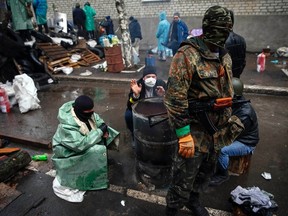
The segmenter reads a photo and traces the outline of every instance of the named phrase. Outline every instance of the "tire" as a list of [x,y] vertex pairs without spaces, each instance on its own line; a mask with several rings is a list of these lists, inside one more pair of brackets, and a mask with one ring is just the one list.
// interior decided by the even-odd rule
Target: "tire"
[[88,49],[94,53],[94,54],[98,55],[101,59],[104,58],[104,52],[103,51],[99,49],[94,47],[89,47],[88,45]]

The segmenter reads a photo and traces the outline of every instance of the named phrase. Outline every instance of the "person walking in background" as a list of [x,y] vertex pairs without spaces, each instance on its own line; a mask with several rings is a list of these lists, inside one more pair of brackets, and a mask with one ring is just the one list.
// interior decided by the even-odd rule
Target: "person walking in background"
[[170,26],[169,35],[169,41],[167,45],[168,48],[172,49],[173,53],[173,55],[175,55],[182,41],[186,40],[189,34],[188,32],[188,28],[185,22],[180,19],[180,14],[179,12],[175,12],[173,16],[173,20]]
[[165,11],[161,11],[159,15],[160,22],[159,22],[156,34],[156,37],[158,41],[158,52],[159,60],[164,61],[166,61],[166,51],[165,53],[166,47],[162,44],[167,44],[168,40],[168,36],[169,32],[170,24],[167,20],[166,17],[166,13]]
[[[233,31],[231,31],[227,40],[226,39],[225,48],[228,50],[232,60],[232,69],[233,77],[240,78],[240,76],[242,73],[246,65],[246,43],[245,39],[241,36],[237,34]],[[232,21],[234,27],[234,15],[233,11],[230,10]]]
[[87,32],[89,40],[90,39],[94,39],[95,35],[94,34],[95,28],[94,17],[96,16],[96,12],[93,7],[92,8],[89,2],[86,2],[84,5],[84,10],[86,17],[85,24],[85,28]]
[[[171,64],[169,74],[167,91],[165,92],[164,103],[167,109],[169,119],[172,126],[175,130],[178,140],[177,152],[173,155],[173,179],[166,196],[166,215],[177,215],[178,210],[185,206],[196,216],[210,216],[205,207],[201,205],[199,198],[200,192],[208,186],[210,179],[214,172],[217,158],[216,152],[220,150],[223,146],[228,145],[242,132],[243,126],[240,121],[236,116],[232,116],[232,110],[229,103],[223,102],[224,98],[231,102],[233,94],[231,63],[231,59],[224,47],[226,41],[232,28],[232,22],[230,14],[226,8],[219,6],[213,6],[205,12],[202,23],[203,32],[203,36],[192,37],[182,43],[178,51],[173,58]],[[201,116],[201,112],[196,113],[195,105],[202,107],[216,99],[221,99],[217,110],[210,109]],[[211,123],[217,129],[211,130]],[[203,124],[208,121],[210,124]]]
[[132,44],[132,46],[135,50],[138,56],[139,56],[140,39],[141,41],[142,39],[141,27],[140,25],[137,19],[136,19],[132,16],[130,16],[129,21],[130,21],[129,26],[130,35]]
[[110,16],[107,16],[105,17],[106,21],[105,30],[107,35],[112,34],[110,35],[114,35],[114,26],[113,21]]
[[38,30],[41,34],[42,32],[42,27],[43,25],[45,29],[45,33],[48,34],[49,32],[48,26],[47,23],[47,11],[48,7],[47,2],[46,0],[33,0],[33,7],[35,12],[37,25],[38,25]]
[[32,0],[7,0],[7,5],[9,9],[10,7],[12,14],[12,18],[13,28],[14,30],[19,32],[21,37],[25,43],[25,41],[30,41],[32,40],[31,35],[31,31],[33,28],[32,20],[31,19],[27,14],[26,9],[26,5],[29,6],[31,6],[32,2]]
[[[137,81],[133,78],[130,82],[130,91],[128,97],[127,104],[127,108],[125,112],[125,119],[127,128],[129,129],[132,135],[132,138],[134,142],[133,127],[132,105],[141,99],[152,97],[163,97],[165,93],[166,88],[166,84],[163,80],[159,79],[157,79],[156,67],[152,66],[146,66],[143,71],[143,73],[142,78]],[[133,142],[132,147],[134,147],[134,143]]]
[[242,81],[238,78],[234,77],[232,80],[234,92],[234,98],[236,101],[243,102],[238,104],[236,103],[232,107],[232,115],[236,115],[240,119],[243,124],[245,129],[242,132],[231,145],[226,146],[221,149],[219,154],[216,172],[211,179],[209,186],[217,186],[228,180],[229,180],[228,168],[229,164],[229,156],[239,156],[248,155],[253,153],[259,141],[259,133],[257,117],[256,113],[250,102],[251,101],[246,101],[243,95],[243,90],[244,86]]
[[73,10],[73,21],[74,25],[76,25],[78,29],[78,33],[80,31],[84,32],[85,30],[85,24],[86,16],[84,10],[80,8],[80,4],[78,3],[76,3],[75,8]]

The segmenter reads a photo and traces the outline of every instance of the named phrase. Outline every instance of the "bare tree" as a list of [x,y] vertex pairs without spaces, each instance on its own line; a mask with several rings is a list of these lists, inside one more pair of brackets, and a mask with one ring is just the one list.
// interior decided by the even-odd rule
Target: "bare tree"
[[119,25],[121,30],[122,42],[124,55],[125,63],[126,68],[130,68],[133,66],[132,57],[132,47],[129,29],[127,15],[126,13],[124,0],[115,0],[115,3],[117,11],[119,15]]

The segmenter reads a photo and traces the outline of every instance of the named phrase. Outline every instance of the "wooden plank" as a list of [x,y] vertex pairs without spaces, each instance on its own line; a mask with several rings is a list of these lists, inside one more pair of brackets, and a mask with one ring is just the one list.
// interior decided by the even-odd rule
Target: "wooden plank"
[[3,183],[0,183],[0,211],[10,204],[10,203],[23,193]]
[[19,148],[0,148],[0,154],[7,154],[18,151],[21,149]]
[[10,140],[8,141],[13,142],[23,144],[25,145],[39,147],[47,149],[51,149],[52,147],[51,141],[49,140],[38,139],[31,137],[29,137],[23,136],[21,133],[20,137],[16,137],[11,135],[12,134],[6,134],[2,132],[0,134],[0,138],[4,138]]

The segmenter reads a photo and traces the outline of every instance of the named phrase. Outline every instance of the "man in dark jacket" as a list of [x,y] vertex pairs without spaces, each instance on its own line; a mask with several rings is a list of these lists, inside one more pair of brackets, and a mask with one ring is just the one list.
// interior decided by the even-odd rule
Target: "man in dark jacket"
[[[241,78],[240,77],[246,65],[246,44],[245,39],[241,36],[237,34],[232,31],[232,33],[231,31],[227,40],[226,39],[225,48],[228,50],[232,60],[232,69],[233,77]],[[233,24],[234,26],[234,15],[233,11],[230,10],[230,12]]]
[[[220,152],[218,159],[217,170],[215,174],[211,179],[210,186],[216,186],[221,184],[229,179],[228,171],[229,161],[229,156],[241,156],[245,155],[252,154],[256,147],[259,141],[259,135],[257,117],[256,113],[250,102],[245,103],[241,103],[233,105],[232,110],[232,115],[236,115],[240,119],[243,124],[245,128],[242,132],[231,145],[223,147]],[[243,84],[241,80],[237,78],[232,79],[234,91],[234,98],[239,101],[246,101],[242,94],[243,90]]]
[[165,93],[166,88],[166,84],[163,80],[159,79],[157,79],[156,68],[152,66],[146,66],[143,71],[143,75],[142,78],[137,81],[134,79],[131,80],[130,85],[131,89],[129,95],[128,94],[127,108],[125,114],[125,119],[127,127],[130,131],[133,139],[133,122],[132,109],[132,105],[141,99],[152,97],[163,97]]
[[112,34],[110,35],[114,35],[114,26],[113,21],[110,16],[107,16],[105,17],[106,21],[105,30],[107,35]]
[[75,24],[78,28],[78,32],[79,31],[81,30],[81,31],[85,30],[85,22],[86,16],[84,12],[80,7],[80,4],[78,3],[76,3],[76,6],[74,10],[73,11],[73,20],[74,26]]
[[139,55],[140,40],[142,40],[141,26],[140,25],[137,19],[136,19],[132,16],[128,19],[130,20],[129,27],[130,35],[133,49],[134,47],[135,49],[135,50],[139,57]]

